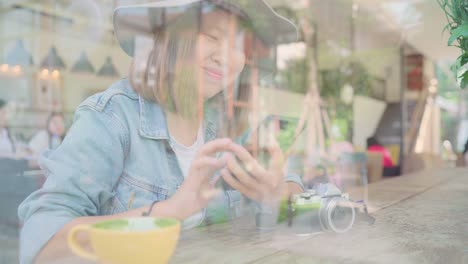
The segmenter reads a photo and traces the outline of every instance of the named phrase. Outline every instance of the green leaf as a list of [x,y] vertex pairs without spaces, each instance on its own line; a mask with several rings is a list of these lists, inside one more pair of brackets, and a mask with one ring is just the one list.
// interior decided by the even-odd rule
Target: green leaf
[[453,42],[459,38],[462,37],[468,38],[468,21],[467,23],[460,25],[451,31],[451,36],[449,39],[448,43],[449,47]]
[[467,71],[462,75],[461,80],[461,88],[464,89],[468,87],[468,71]]
[[451,65],[450,69],[455,77],[457,80],[459,75],[460,64],[461,58],[459,57],[453,65]]
[[460,66],[463,66],[468,63],[468,52],[460,56]]

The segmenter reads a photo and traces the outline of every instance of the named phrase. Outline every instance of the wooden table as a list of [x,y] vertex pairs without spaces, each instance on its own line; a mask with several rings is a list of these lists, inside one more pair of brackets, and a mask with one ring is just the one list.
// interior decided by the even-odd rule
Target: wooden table
[[[369,185],[368,191],[370,208],[376,219],[375,225],[370,226],[366,223],[358,223],[346,234],[320,233],[307,236],[298,236],[294,233],[299,229],[281,227],[272,232],[260,232],[255,229],[254,222],[246,219],[227,224],[192,230],[183,234],[171,264],[186,263],[270,263],[386,263],[458,263],[468,263],[468,170],[448,168],[429,171],[388,179]],[[57,261],[56,263],[85,263],[81,261],[76,262],[71,259]],[[357,196],[362,194],[362,190],[351,190],[351,194]]]
[[[252,221],[246,221],[210,227],[189,232],[183,236],[171,263],[446,263],[468,263],[468,169],[448,169],[448,168],[419,173],[385,180],[369,185],[368,191],[370,208],[377,221],[372,227],[365,223],[358,223],[346,234],[325,233],[306,236],[296,236],[293,229],[281,227],[272,232],[257,232]],[[358,195],[363,190],[352,190]]]

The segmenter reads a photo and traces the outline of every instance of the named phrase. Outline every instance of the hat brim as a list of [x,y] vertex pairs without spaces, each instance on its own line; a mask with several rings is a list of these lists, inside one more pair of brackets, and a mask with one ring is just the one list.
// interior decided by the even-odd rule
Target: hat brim
[[[115,36],[121,47],[129,56],[134,57],[135,38],[142,35],[152,38],[155,27],[162,26],[168,22],[168,17],[176,17],[185,13],[189,10],[194,10],[205,0],[162,0],[149,4],[125,6],[118,7],[114,12],[113,20]],[[266,45],[271,46],[278,44],[297,41],[298,37],[298,32],[296,26],[291,22],[277,13],[263,0],[212,0],[207,2],[215,5],[227,3],[237,7],[247,15],[248,22],[253,28],[253,30]]]

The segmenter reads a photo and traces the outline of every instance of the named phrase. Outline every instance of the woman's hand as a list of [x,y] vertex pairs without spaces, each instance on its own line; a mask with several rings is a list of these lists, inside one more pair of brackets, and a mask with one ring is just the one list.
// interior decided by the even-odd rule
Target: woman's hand
[[207,206],[207,204],[221,191],[215,188],[216,181],[211,181],[213,174],[227,165],[224,157],[217,159],[214,155],[218,152],[229,151],[229,147],[232,142],[230,139],[218,139],[210,142],[201,147],[194,160],[187,176],[183,183],[175,194],[168,201],[171,207],[173,207],[177,212],[177,217],[182,220],[198,212]]
[[221,174],[224,180],[233,188],[237,190],[247,197],[258,202],[273,205],[279,202],[286,187],[283,170],[284,160],[284,156],[278,144],[274,144],[270,149],[271,159],[270,165],[268,170],[262,167],[250,154],[245,148],[233,142],[230,147],[231,153],[226,154],[227,168],[221,170]]

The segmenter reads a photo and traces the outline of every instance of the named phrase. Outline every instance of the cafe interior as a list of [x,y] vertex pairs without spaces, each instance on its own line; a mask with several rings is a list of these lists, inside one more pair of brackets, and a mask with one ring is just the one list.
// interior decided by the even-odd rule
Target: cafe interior
[[[224,110],[229,120],[239,108],[248,111],[250,125],[259,127],[245,146],[256,159],[268,159],[268,135],[273,133],[286,154],[299,157],[301,164],[292,162],[287,165],[298,171],[305,189],[330,181],[354,200],[364,201],[366,213],[375,213],[376,224],[386,209],[441,184],[439,176],[426,176],[426,172],[457,170],[451,174],[462,175],[468,160],[463,154],[468,137],[468,91],[462,89],[452,73],[451,66],[460,54],[460,49],[446,45],[450,34],[444,28],[448,21],[437,1],[414,0],[408,1],[334,0],[330,1],[310,0],[266,0],[274,10],[297,25],[299,37],[287,36],[269,48],[252,34],[244,38],[244,50],[250,57],[240,81],[229,87]],[[48,180],[38,161],[43,152],[57,148],[73,125],[75,111],[82,102],[91,96],[103,92],[113,84],[129,75],[132,58],[123,52],[114,35],[112,19],[114,9],[121,4],[119,0],[47,0],[41,1],[19,0],[3,0],[0,4],[0,99],[2,111],[0,129],[8,131],[12,152],[0,146],[0,194],[0,263],[18,263],[19,237],[22,224],[18,217],[18,207],[24,199],[43,185]],[[184,250],[176,249],[173,263],[213,263],[215,257],[223,252],[234,259],[233,263],[270,263],[278,255],[278,263],[307,263],[307,251],[284,254],[276,250],[301,236],[251,234],[251,238],[243,236],[225,240],[233,231],[243,230],[242,224],[230,224],[228,229],[214,228],[220,232],[212,235],[201,229],[199,236],[215,240],[206,249],[206,257],[194,262],[196,247],[179,242]],[[385,252],[378,257],[336,249],[332,252],[312,236],[309,244],[325,250],[314,254],[331,263],[360,262],[370,259],[370,263],[384,263]],[[262,237],[274,242],[264,244],[255,254],[240,250],[243,243],[257,245]],[[250,101],[243,101],[235,96],[244,84],[250,87]],[[468,260],[466,253],[461,253],[455,245],[453,260]],[[325,238],[332,245],[340,245],[336,238]],[[235,245],[235,250],[228,254],[228,245]],[[467,191],[466,179],[459,191]],[[273,252],[262,260],[263,252]],[[123,1],[137,4],[144,1]]]

